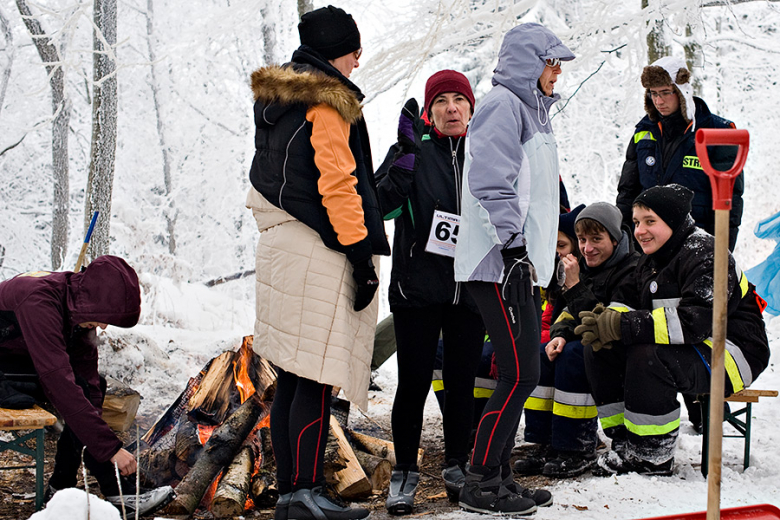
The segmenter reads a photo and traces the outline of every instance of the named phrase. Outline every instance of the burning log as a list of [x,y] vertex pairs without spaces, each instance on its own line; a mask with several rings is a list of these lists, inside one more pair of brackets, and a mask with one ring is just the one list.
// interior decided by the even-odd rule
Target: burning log
[[372,492],[372,486],[358,460],[341,427],[333,416],[330,417],[330,432],[335,438],[338,445],[338,455],[340,460],[346,467],[339,471],[335,472],[336,483],[334,487],[336,492],[342,497],[349,500],[366,497]]
[[369,479],[373,490],[385,490],[389,485],[393,466],[388,459],[375,456],[359,450],[355,450],[355,454],[359,462]]
[[252,476],[251,487],[252,499],[256,507],[270,507],[274,506],[278,498],[278,490],[276,486],[275,469],[276,465],[271,443],[270,432],[270,428],[266,426],[260,429],[257,435],[260,442],[260,450],[262,454],[261,465],[258,471]]
[[259,395],[255,393],[244,402],[228,419],[215,429],[205,446],[202,455],[184,478],[176,489],[177,497],[173,503],[166,509],[169,514],[191,515],[195,510],[209,487],[216,477],[234,458],[246,438],[256,425],[262,412],[267,413],[267,407],[261,400]]
[[250,446],[244,446],[238,453],[220,481],[211,504],[211,510],[218,518],[239,516],[244,511],[250,486],[250,479],[254,461],[252,450]]

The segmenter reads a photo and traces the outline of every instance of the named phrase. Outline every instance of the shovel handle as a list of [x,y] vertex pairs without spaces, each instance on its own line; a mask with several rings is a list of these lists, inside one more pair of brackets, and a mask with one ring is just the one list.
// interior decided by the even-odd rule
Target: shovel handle
[[[709,176],[713,194],[713,210],[730,210],[733,188],[736,178],[741,173],[746,160],[749,148],[749,134],[747,130],[741,129],[700,129],[696,132],[695,143],[697,155],[704,172]],[[716,169],[711,165],[707,151],[707,146],[737,146],[738,150],[734,163],[728,171],[721,171]]]

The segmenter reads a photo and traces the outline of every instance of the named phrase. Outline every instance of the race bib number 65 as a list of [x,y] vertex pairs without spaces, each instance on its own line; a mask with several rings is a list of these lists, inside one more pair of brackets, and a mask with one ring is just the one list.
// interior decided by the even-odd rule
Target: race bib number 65
[[435,209],[432,224],[428,240],[425,248],[426,252],[450,257],[454,257],[460,220],[460,216]]

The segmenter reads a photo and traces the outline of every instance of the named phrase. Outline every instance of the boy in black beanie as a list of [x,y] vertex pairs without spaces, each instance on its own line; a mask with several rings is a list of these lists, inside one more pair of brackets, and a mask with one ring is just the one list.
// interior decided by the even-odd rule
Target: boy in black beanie
[[[710,387],[710,366],[712,339],[714,237],[694,225],[690,212],[693,193],[682,185],[673,185],[651,187],[636,198],[633,205],[634,235],[645,253],[638,263],[634,274],[618,287],[609,308],[597,307],[591,312],[579,313],[583,323],[574,330],[584,338],[586,368],[604,432],[612,441],[612,451],[600,456],[597,462],[602,472],[611,474],[634,472],[651,475],[668,475],[672,473],[675,447],[680,425],[680,408],[676,394],[708,394]],[[728,277],[728,326],[726,342],[726,396],[748,387],[768,364],[769,350],[760,297],[729,254]]]

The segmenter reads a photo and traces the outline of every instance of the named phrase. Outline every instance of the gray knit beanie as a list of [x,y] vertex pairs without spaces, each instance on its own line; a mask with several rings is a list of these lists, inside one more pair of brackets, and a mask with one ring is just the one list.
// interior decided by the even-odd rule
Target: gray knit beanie
[[612,239],[619,242],[622,237],[621,225],[622,221],[622,215],[619,209],[615,206],[606,202],[596,202],[586,207],[577,217],[575,223],[585,219],[591,219],[601,224],[607,231]]

